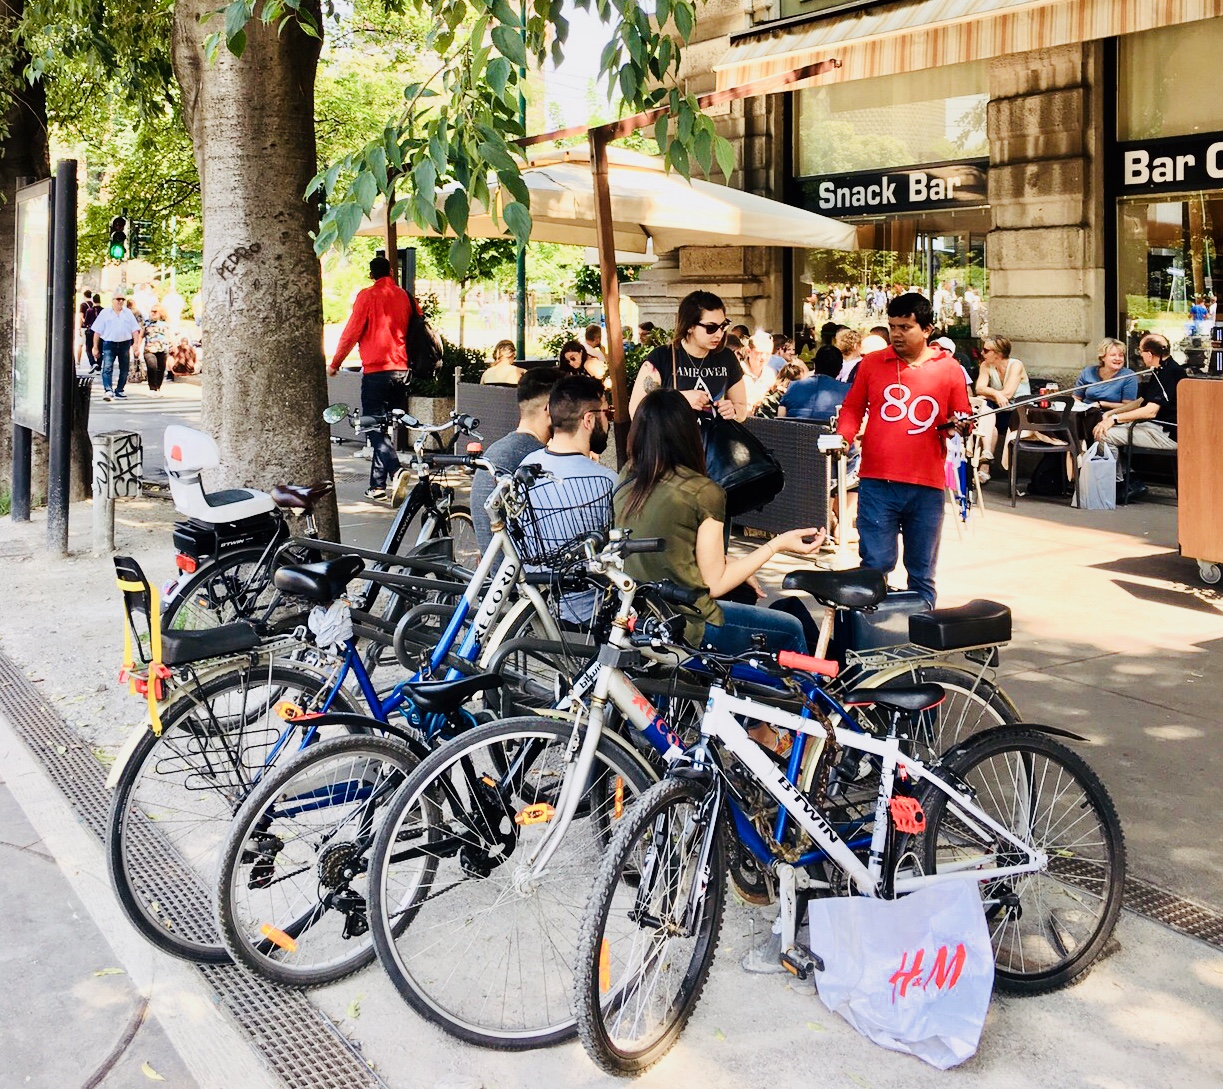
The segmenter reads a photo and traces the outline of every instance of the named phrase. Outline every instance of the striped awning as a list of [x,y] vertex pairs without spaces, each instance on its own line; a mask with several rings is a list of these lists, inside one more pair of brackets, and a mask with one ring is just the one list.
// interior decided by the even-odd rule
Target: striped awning
[[1223,0],[919,0],[908,3],[885,4],[770,31],[763,29],[741,33],[714,68],[719,91],[828,59],[840,59],[842,67],[805,83],[819,85],[915,71],[1065,45],[1223,16]]

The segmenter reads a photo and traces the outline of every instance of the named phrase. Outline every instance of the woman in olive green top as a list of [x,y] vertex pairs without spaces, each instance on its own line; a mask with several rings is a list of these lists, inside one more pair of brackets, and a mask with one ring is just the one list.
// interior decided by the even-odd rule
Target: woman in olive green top
[[625,563],[629,574],[642,581],[667,580],[703,591],[696,607],[704,621],[690,620],[685,636],[691,645],[709,645],[728,654],[749,650],[753,633],[764,633],[769,649],[808,651],[799,619],[783,612],[716,599],[748,580],[772,557],[783,550],[811,556],[826,537],[823,529],[800,529],[781,534],[745,556],[729,558],[724,547],[725,492],[707,476],[698,425],[685,397],[673,390],[656,390],[645,396],[635,414],[629,436],[629,462],[613,500],[616,526],[630,530],[636,538],[661,537],[668,543],[664,552],[629,556]]

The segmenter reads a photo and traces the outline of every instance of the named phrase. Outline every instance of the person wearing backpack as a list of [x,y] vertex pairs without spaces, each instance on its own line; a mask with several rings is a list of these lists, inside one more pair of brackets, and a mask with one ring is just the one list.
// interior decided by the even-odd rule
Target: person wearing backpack
[[[420,316],[419,306],[411,296],[393,281],[389,259],[378,255],[370,261],[370,277],[374,284],[359,292],[328,370],[328,376],[334,376],[354,346],[358,346],[362,365],[361,412],[363,416],[381,416],[406,405],[409,374],[408,335],[410,322]],[[398,456],[386,431],[378,428],[370,436],[373,449],[368,487],[364,494],[368,500],[385,500],[387,482],[399,468]]]
[[83,336],[83,354],[89,365],[91,374],[101,370],[100,360],[94,348],[95,336],[92,327],[101,312],[100,297],[97,293],[91,293],[86,291],[80,307]]

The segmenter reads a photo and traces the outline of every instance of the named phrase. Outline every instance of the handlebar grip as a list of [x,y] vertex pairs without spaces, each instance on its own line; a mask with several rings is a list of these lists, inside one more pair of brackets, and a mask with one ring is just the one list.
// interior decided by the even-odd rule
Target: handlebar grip
[[700,589],[681,586],[669,580],[665,580],[654,585],[655,590],[662,599],[675,604],[694,606],[700,598],[702,593]]
[[470,468],[476,468],[476,456],[466,454],[453,454],[429,453],[422,456],[423,460],[429,465],[438,467],[453,466],[462,466]]
[[830,678],[834,678],[838,675],[840,667],[836,661],[818,658],[792,651],[782,651],[777,654],[778,665],[786,669],[791,669],[816,674]]
[[656,553],[664,551],[666,547],[666,538],[643,538],[641,539],[631,539],[623,543],[622,551],[624,555],[649,553]]
[[514,472],[514,479],[520,483],[529,487],[543,477],[547,475],[547,471],[543,466],[535,464],[528,464],[526,465],[520,465]]
[[479,427],[480,420],[468,414],[456,414],[452,422],[461,430],[474,430]]

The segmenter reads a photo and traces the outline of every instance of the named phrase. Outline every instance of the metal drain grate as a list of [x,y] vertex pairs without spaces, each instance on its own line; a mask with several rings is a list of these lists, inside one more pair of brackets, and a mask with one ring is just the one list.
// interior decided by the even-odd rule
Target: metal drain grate
[[[251,1038],[252,1044],[288,1089],[387,1089],[386,1083],[365,1062],[356,1046],[300,992],[278,987],[232,966],[197,966],[200,974],[217,995],[221,1005]],[[41,763],[54,783],[64,794],[85,826],[104,842],[110,796],[105,787],[105,771],[82,740],[11,660],[0,652],[0,708]],[[199,924],[212,932],[211,908],[202,897]],[[149,850],[173,852],[169,845],[150,842]]]
[[1140,879],[1130,877],[1125,881],[1124,904],[1128,909],[1167,926],[1173,930],[1223,949],[1223,914],[1160,889]]

